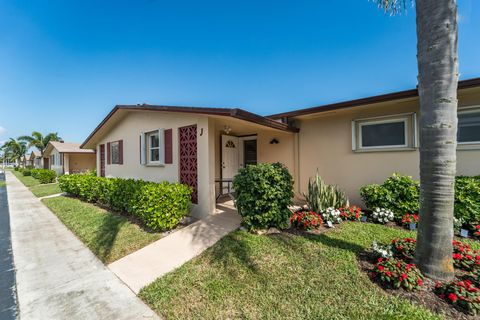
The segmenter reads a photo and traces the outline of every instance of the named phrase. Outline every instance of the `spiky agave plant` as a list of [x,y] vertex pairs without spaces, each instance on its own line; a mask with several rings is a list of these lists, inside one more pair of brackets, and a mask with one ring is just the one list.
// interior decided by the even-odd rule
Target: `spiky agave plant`
[[325,211],[329,207],[337,208],[347,206],[349,205],[349,201],[345,193],[336,186],[334,185],[329,185],[325,183],[317,171],[315,178],[310,178],[308,185],[308,192],[305,194],[303,194],[307,202],[308,207],[315,212],[321,212]]

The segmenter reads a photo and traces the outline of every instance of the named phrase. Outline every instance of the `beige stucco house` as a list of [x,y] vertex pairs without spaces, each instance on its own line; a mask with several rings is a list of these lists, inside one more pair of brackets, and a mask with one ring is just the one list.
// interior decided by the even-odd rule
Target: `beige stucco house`
[[83,172],[95,169],[96,167],[96,160],[95,151],[90,149],[81,149],[79,143],[71,143],[60,141],[52,141],[48,143],[43,155],[43,164],[44,168],[54,170],[58,175]]
[[27,167],[40,168],[44,167],[43,166],[42,161],[42,157],[40,151],[36,150],[32,150],[28,157],[27,158]]
[[[295,191],[299,197],[305,191],[310,177],[314,176],[317,170],[328,183],[335,184],[345,190],[352,203],[361,204],[358,189],[365,184],[382,182],[395,171],[419,178],[418,124],[419,110],[418,93],[416,89],[283,113],[264,117],[238,109],[179,107],[144,105],[120,105],[115,107],[90,135],[80,147],[96,150],[98,175],[159,181],[165,180],[189,184],[195,189],[192,199],[194,205],[192,215],[202,217],[214,211],[217,194],[227,191],[234,176],[244,165],[265,162],[282,162],[287,166],[295,180]],[[480,78],[459,82],[459,110],[458,175],[480,175]]]

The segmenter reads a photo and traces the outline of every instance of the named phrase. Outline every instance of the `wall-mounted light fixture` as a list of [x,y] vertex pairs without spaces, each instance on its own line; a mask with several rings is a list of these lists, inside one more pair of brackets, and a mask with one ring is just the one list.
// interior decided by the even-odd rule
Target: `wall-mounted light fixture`
[[277,144],[280,142],[275,138],[273,138],[270,142],[270,144]]
[[223,130],[225,134],[226,134],[228,135],[231,131],[232,130],[230,126],[226,125],[225,125]]

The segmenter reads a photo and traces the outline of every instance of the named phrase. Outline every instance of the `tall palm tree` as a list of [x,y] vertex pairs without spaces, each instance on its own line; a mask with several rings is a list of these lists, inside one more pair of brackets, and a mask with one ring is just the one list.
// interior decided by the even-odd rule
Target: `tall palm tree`
[[18,138],[19,140],[24,141],[28,143],[28,148],[33,147],[37,148],[40,152],[42,157],[46,147],[50,141],[58,141],[62,139],[58,136],[58,133],[48,133],[47,135],[43,136],[40,132],[34,131],[33,131],[31,135],[32,136],[22,136]]
[[[421,271],[428,277],[440,280],[446,280],[453,277],[452,245],[453,231],[454,189],[456,167],[457,123],[458,54],[457,49],[457,0],[416,0],[418,87],[420,106],[420,218],[415,259]],[[406,8],[408,0],[376,0],[380,6],[394,14]]]

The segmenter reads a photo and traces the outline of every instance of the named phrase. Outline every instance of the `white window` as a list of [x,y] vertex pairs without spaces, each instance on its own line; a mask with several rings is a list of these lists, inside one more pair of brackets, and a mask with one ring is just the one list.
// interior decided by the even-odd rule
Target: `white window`
[[161,161],[159,161],[160,156],[159,135],[158,131],[154,131],[156,132],[152,132],[147,135],[148,137],[147,141],[148,145],[148,162],[153,164],[157,163],[157,164]]
[[119,142],[117,141],[110,143],[110,156],[111,164],[120,164],[120,157]]
[[140,139],[141,147],[141,164],[152,165],[165,165],[165,146],[164,129],[159,129],[154,131],[153,131],[142,134]]
[[457,140],[459,145],[480,144],[480,108],[470,108],[462,110],[460,109],[458,112],[458,125]]
[[416,114],[405,114],[403,115],[398,115],[383,117],[356,120],[352,122],[352,149],[355,151],[378,151],[404,149],[410,149],[416,147]]

